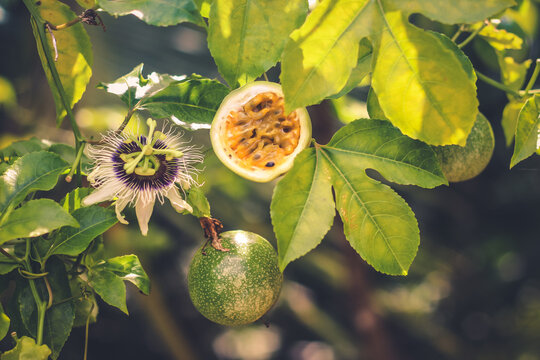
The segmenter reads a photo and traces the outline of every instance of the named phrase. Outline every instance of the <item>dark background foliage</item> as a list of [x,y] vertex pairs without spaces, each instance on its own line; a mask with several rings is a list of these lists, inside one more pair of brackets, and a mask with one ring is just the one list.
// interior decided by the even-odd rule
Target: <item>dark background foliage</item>
[[[531,360],[540,359],[540,248],[538,229],[540,195],[540,160],[534,156],[509,171],[511,148],[506,148],[500,123],[502,111],[507,99],[504,93],[478,82],[480,109],[491,122],[496,136],[495,153],[487,169],[474,180],[430,190],[407,186],[393,186],[407,201],[417,216],[421,232],[421,242],[418,254],[407,277],[392,277],[380,274],[363,262],[344,240],[339,220],[317,249],[288,267],[280,300],[274,309],[264,320],[244,328],[227,328],[211,323],[195,311],[187,293],[186,274],[191,254],[204,239],[196,218],[178,215],[170,207],[156,207],[148,237],[141,237],[136,226],[117,225],[105,235],[106,248],[114,255],[135,253],[139,255],[152,281],[152,294],[146,298],[129,285],[128,304],[130,317],[101,302],[98,321],[89,328],[89,359],[292,359],[326,360],[337,359],[508,359]],[[103,13],[107,32],[98,27],[88,28],[95,56],[92,80],[82,100],[75,108],[77,119],[85,134],[98,133],[121,122],[124,109],[119,100],[94,87],[98,82],[115,80],[141,62],[145,63],[145,71],[178,74],[198,73],[212,78],[219,74],[206,46],[205,34],[194,27],[182,25],[163,28],[148,26],[131,16],[115,19]],[[37,53],[27,11],[19,0],[2,0],[0,4],[0,76],[12,83],[17,103],[0,105],[0,148],[15,139],[33,135],[55,141],[72,141],[70,130],[56,129],[54,104]],[[274,184],[257,184],[241,179],[223,167],[209,150],[202,177],[215,216],[223,221],[226,229],[244,229],[259,233],[275,244],[269,218],[269,204]],[[310,108],[316,140],[324,144],[342,123],[334,116],[329,102]],[[464,49],[480,72],[496,77],[497,72],[479,39]],[[60,359],[82,358],[85,328],[74,328]],[[185,136],[209,149],[206,129]],[[528,56],[534,59],[540,55],[537,36],[528,43]],[[367,89],[357,89],[352,93],[358,100],[366,100]],[[417,17],[416,22],[425,26],[437,26]],[[278,69],[269,71],[270,79],[277,80]],[[128,218],[136,225],[135,215],[127,211]],[[10,347],[9,340],[3,340],[3,349]],[[9,93],[5,85],[0,92]]]

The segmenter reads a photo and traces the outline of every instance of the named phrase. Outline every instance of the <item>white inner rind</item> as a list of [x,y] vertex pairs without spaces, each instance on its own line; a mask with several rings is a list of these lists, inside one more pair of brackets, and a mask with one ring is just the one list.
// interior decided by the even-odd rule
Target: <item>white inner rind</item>
[[[214,118],[210,132],[211,140],[217,156],[225,165],[238,174],[253,181],[262,182],[267,182],[288,171],[292,166],[296,155],[304,149],[309,143],[311,136],[311,125],[308,113],[305,108],[296,109],[300,125],[300,137],[298,141],[298,145],[292,153],[284,158],[282,162],[271,168],[265,169],[254,166],[248,169],[241,162],[225,141],[227,139],[226,134],[226,120],[231,111],[241,111],[244,105],[259,93],[268,92],[273,92],[282,97],[283,93],[280,85],[276,83],[266,82],[255,82],[240,89],[232,92],[224,99]],[[216,147],[219,147],[219,151],[216,151]]]

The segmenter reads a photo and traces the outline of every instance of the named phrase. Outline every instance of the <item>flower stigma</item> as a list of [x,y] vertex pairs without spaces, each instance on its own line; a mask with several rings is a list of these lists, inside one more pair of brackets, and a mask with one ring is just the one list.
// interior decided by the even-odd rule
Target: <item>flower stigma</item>
[[104,201],[116,200],[115,208],[118,221],[124,224],[128,223],[121,213],[127,205],[134,206],[142,235],[146,235],[148,231],[148,224],[156,198],[163,205],[165,197],[169,199],[174,209],[179,212],[193,212],[192,207],[180,196],[179,187],[183,192],[193,186],[199,186],[193,178],[199,171],[195,168],[196,164],[202,162],[203,156],[194,146],[186,146],[180,139],[180,135],[174,133],[170,130],[165,132],[156,130],[157,122],[152,119],[147,119],[148,131],[147,136],[133,134],[110,132],[102,138],[101,145],[89,147],[88,154],[94,161],[94,166],[87,179],[97,189],[83,200],[83,205],[87,206]]

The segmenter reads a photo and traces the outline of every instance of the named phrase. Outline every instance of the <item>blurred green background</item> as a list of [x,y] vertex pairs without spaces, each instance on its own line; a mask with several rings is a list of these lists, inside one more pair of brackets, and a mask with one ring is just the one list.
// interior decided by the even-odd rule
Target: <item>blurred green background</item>
[[[278,359],[310,360],[365,359],[502,359],[540,360],[540,159],[536,156],[509,170],[512,149],[505,146],[500,122],[507,95],[478,82],[480,109],[491,122],[496,136],[495,155],[486,170],[476,179],[431,190],[391,184],[407,201],[417,216],[421,233],[420,249],[407,277],[392,277],[379,274],[365,263],[345,241],[339,219],[319,247],[287,267],[279,303],[264,319],[244,328],[226,328],[210,322],[196,312],[187,294],[186,275],[191,255],[204,239],[197,218],[179,215],[169,206],[155,207],[147,238],[139,235],[134,213],[126,211],[131,226],[117,225],[104,235],[106,246],[112,255],[136,253],[142,260],[152,282],[152,295],[145,297],[130,286],[128,290],[129,317],[101,302],[97,323],[90,325],[89,359],[147,359],[180,360],[242,359],[251,360]],[[205,32],[188,25],[161,28],[149,26],[130,15],[116,19],[101,13],[108,31],[87,26],[94,50],[93,78],[81,102],[75,108],[76,118],[84,134],[90,136],[118,127],[126,112],[120,100],[95,87],[98,83],[115,80],[142,62],[147,74],[153,71],[177,75],[196,73],[209,77],[219,77],[206,45]],[[72,143],[72,136],[66,121],[60,130],[55,127],[54,103],[39,60],[26,9],[20,0],[0,0],[0,147],[33,135],[53,141]],[[200,178],[211,202],[213,215],[223,222],[226,230],[243,229],[259,233],[275,245],[269,214],[269,204],[275,183],[263,184],[247,182],[223,167],[209,149]],[[326,102],[310,108],[316,141],[324,144],[342,124],[335,112],[348,113],[342,119],[364,117],[367,88],[357,88],[347,100],[334,105]],[[521,0],[512,16],[503,17],[503,25],[527,38],[525,50],[513,54],[519,60],[539,57],[538,2]],[[489,47],[479,39],[464,48],[478,70],[496,78],[499,70]],[[75,327],[59,359],[82,359],[85,329]],[[210,148],[207,129],[184,135],[205,150]],[[451,32],[456,31],[414,16],[416,25]],[[277,81],[278,68],[267,73],[271,80]],[[78,14],[83,9],[71,4]],[[1,343],[3,350],[11,344]]]

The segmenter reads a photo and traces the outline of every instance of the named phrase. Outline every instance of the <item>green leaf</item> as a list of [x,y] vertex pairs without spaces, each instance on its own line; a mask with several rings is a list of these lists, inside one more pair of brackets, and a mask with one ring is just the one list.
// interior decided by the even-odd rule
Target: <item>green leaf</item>
[[451,40],[442,35],[424,31],[411,25],[404,14],[398,11],[384,12],[382,7],[378,5],[377,9],[382,25],[381,31],[377,34],[373,44],[375,57],[372,79],[372,85],[377,95],[380,105],[388,119],[405,134],[411,137],[422,140],[430,144],[442,145],[453,144],[465,145],[467,136],[473,125],[478,112],[478,101],[476,97],[476,77],[465,55]]
[[193,186],[187,191],[186,202],[191,206],[193,210],[192,215],[198,218],[201,217],[210,217],[211,215],[210,209],[210,205],[201,187],[197,186]]
[[351,245],[360,255],[365,260],[377,270],[384,273],[394,275],[406,275],[411,264],[416,254],[419,243],[419,232],[414,214],[403,199],[393,192],[390,188],[367,177],[364,172],[359,171],[354,167],[349,167],[334,157],[335,153],[322,148],[321,152],[327,162],[332,174],[332,183],[335,188],[337,208],[343,221],[345,235]]
[[367,99],[366,104],[368,113],[370,118],[372,119],[387,120],[386,116],[381,108],[376,94],[372,87],[369,90]]
[[387,121],[363,119],[353,122],[337,131],[331,141],[324,147],[327,152],[331,153],[334,164],[362,174],[368,168],[377,170],[384,177],[390,181],[406,185],[412,184],[426,188],[431,188],[443,184],[447,184],[434,151],[426,144],[403,135]]
[[4,339],[4,338],[7,334],[9,330],[10,323],[10,319],[5,313],[3,308],[1,304],[0,305],[0,340]]
[[[57,154],[63,159],[70,164],[74,163],[76,156],[76,152],[75,148],[66,144],[60,143],[51,145],[48,149],[48,151]],[[92,162],[83,152],[82,157],[80,162],[82,171],[88,173],[92,167]]]
[[372,48],[371,44],[367,38],[365,38],[360,41],[358,57],[357,64],[355,68],[353,68],[350,76],[344,88],[338,93],[334,95],[330,96],[330,98],[338,98],[348,93],[353,89],[361,84],[365,77],[371,73],[372,61]]
[[90,188],[76,188],[65,196],[60,202],[60,204],[64,209],[70,213],[82,207],[82,199],[89,195],[93,190]]
[[540,101],[540,95],[536,94],[526,101],[519,114],[516,128],[515,143],[513,155],[511,159],[510,169],[518,163],[532,155],[539,147],[539,127],[540,121],[539,117]]
[[503,111],[501,124],[502,126],[506,141],[506,146],[509,147],[512,143],[514,139],[516,132],[516,128],[518,120],[519,114],[526,100],[514,100],[509,102],[508,102]]
[[175,25],[184,22],[191,22],[198,25],[204,26],[204,23],[200,15],[194,0],[162,0],[158,1],[150,0],[129,0],[125,1],[109,0],[98,0],[100,7],[112,15],[119,16],[132,14],[141,20],[151,25],[162,26],[166,26]]
[[304,255],[316,247],[321,241],[332,225],[335,213],[329,173],[320,157],[320,153],[313,148],[307,148],[296,157],[293,168],[279,182],[274,191],[271,206],[271,212],[272,222],[277,240],[279,259],[279,264],[281,271],[292,261]]
[[[54,33],[58,55],[58,59],[54,64],[57,70],[71,109],[78,102],[84,92],[92,74],[93,53],[89,37],[81,23],[79,23]],[[53,0],[41,0],[38,9],[43,19],[53,24],[64,24],[78,17],[72,10],[68,6],[59,1]],[[38,40],[37,46],[42,64],[55,100],[57,116],[57,124],[60,125],[66,114],[65,110],[55,84],[44,54],[44,50],[40,41]],[[48,46],[51,54],[55,53],[51,38],[52,37],[48,36]]]
[[111,258],[102,263],[95,266],[92,270],[96,270],[98,267],[111,272],[123,280],[131,282],[145,294],[148,295],[150,292],[150,281],[139,260],[136,255],[130,254],[132,255],[127,255]]
[[177,76],[165,74],[160,74],[153,72],[145,78],[142,73],[144,64],[141,63],[127,74],[117,79],[111,83],[99,83],[98,88],[103,89],[110,93],[120,96],[121,100],[131,109],[136,108],[138,102],[153,95],[166,87],[173,82],[178,81],[185,80],[186,76]]
[[[57,258],[52,258],[47,264],[46,270],[48,273],[47,278],[50,284],[55,304],[45,312],[44,333],[44,342],[49,346],[52,351],[51,358],[57,359],[61,350],[71,331],[74,318],[74,308],[71,300],[71,292],[65,267],[62,261]],[[31,335],[35,337],[37,328],[37,308],[29,286],[27,284],[19,294],[20,313],[24,324]],[[34,280],[41,298],[46,300],[48,297],[48,293],[42,280]]]
[[282,55],[282,65],[281,80],[286,102],[286,113],[301,107],[318,103],[326,97],[338,93],[345,87],[353,69],[358,65],[357,58],[360,40],[368,35],[372,27],[373,11],[374,7],[370,5],[372,0],[329,0],[320,3],[310,14],[303,25],[291,34]]
[[85,250],[93,239],[103,233],[111,227],[118,221],[114,211],[110,209],[103,208],[94,204],[93,206],[79,208],[72,213],[73,217],[79,222],[80,226],[79,228],[66,227],[61,229],[57,235],[53,239],[53,241],[45,257],[47,258],[54,254],[58,254],[75,256]]
[[148,111],[154,118],[170,118],[176,124],[190,130],[205,128],[209,129],[216,111],[224,98],[230,92],[227,87],[215,80],[211,80],[196,76],[192,76],[189,80],[171,83],[170,85],[151,96],[144,99],[141,104],[140,108]]
[[4,256],[0,260],[0,275],[5,275],[7,274],[19,266],[19,263],[18,263],[11,259]]
[[100,267],[96,269],[90,269],[88,275],[89,284],[102,299],[109,304],[116,307],[125,313],[128,314],[126,302],[126,290],[125,285],[122,279],[111,272]]
[[53,188],[57,182],[59,176],[69,165],[57,155],[43,151],[29,153],[16,160],[13,165],[8,168],[0,178],[0,213],[3,213],[10,206],[17,206],[29,193],[39,190],[49,190]]
[[214,0],[210,10],[208,34],[208,46],[224,79],[233,87],[252,81],[275,64],[278,60],[290,33],[304,21],[308,8],[306,0],[275,0],[271,1],[255,0]]
[[42,235],[64,226],[78,227],[79,223],[73,217],[54,201],[49,199],[38,199],[29,201],[13,211],[0,227],[0,244],[12,239],[30,237],[34,237]]
[[472,23],[483,20],[515,4],[514,0],[454,0],[450,1],[446,0],[382,0],[386,7],[399,9],[408,14],[415,13],[420,13],[434,20],[444,23],[449,24]]
[[377,270],[387,274],[405,275],[416,254],[419,242],[419,230],[413,213],[403,199],[396,194],[388,187],[368,177],[364,171],[369,168],[377,171],[388,180],[402,184],[411,184],[429,188],[442,184],[447,184],[435,154],[429,146],[422,142],[411,139],[403,135],[386,120],[364,120],[354,121],[338,131],[327,145],[320,147],[320,153],[330,172],[336,196],[336,205],[344,224],[345,235],[352,246],[362,257]]
[[35,137],[31,137],[33,138],[26,140],[22,140],[14,142],[0,151],[0,158],[11,157],[20,157],[28,153],[44,150],[47,148],[47,144],[46,144],[41,140]]
[[47,345],[42,345],[38,346],[34,339],[24,336],[17,340],[16,346],[12,349],[2,354],[0,358],[2,360],[47,360],[51,352]]
[[93,292],[88,287],[87,283],[78,276],[76,276],[70,279],[70,286],[73,299],[74,311],[75,317],[74,315],[73,327],[85,326],[88,318],[90,315],[90,323],[96,322],[99,309]]

